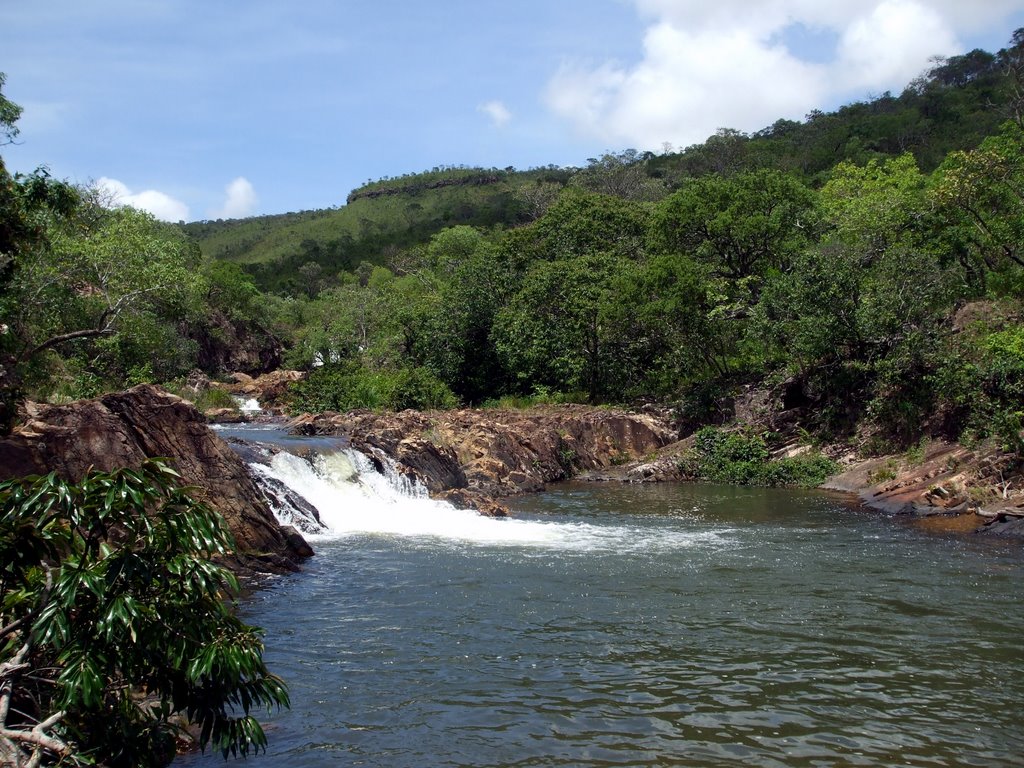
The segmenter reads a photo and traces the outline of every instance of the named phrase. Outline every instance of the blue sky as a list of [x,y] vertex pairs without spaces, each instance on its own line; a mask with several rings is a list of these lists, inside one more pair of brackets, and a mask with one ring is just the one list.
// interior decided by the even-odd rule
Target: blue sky
[[813,108],[827,108],[902,87],[927,67],[929,56],[1003,47],[1014,29],[1024,26],[1024,0],[515,0],[307,0],[297,4],[258,0],[8,0],[0,6],[0,71],[7,73],[6,96],[24,107],[19,144],[1,149],[10,169],[23,172],[45,164],[58,178],[101,183],[116,196],[169,220],[231,217],[341,205],[349,191],[367,180],[448,165],[516,166],[579,165],[607,150],[677,148],[701,141],[721,126],[753,132],[781,117],[799,119]]

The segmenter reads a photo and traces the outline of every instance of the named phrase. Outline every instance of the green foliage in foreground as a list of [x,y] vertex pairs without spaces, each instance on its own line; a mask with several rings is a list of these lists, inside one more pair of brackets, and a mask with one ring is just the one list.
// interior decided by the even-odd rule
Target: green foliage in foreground
[[307,378],[292,385],[291,410],[295,412],[347,411],[364,408],[376,410],[383,409],[397,411],[407,409],[427,410],[453,408],[459,403],[448,387],[426,368],[404,368],[396,370],[370,370],[351,362],[324,365],[313,370]]
[[826,456],[816,453],[796,457],[773,460],[764,438],[760,435],[721,430],[714,427],[704,427],[695,434],[693,448],[682,457],[681,469],[688,477],[714,482],[745,485],[817,487],[838,470],[838,465]]
[[177,483],[179,476],[161,460],[153,459],[137,470],[91,472],[76,485],[52,475],[0,482],[0,765],[63,765],[154,766],[166,764],[174,755],[174,737],[181,716],[199,729],[201,746],[211,745],[227,755],[245,755],[266,745],[265,736],[252,711],[289,705],[284,683],[266,670],[260,631],[241,622],[224,600],[239,588],[232,574],[209,559],[230,552],[233,542],[220,515],[191,498]]

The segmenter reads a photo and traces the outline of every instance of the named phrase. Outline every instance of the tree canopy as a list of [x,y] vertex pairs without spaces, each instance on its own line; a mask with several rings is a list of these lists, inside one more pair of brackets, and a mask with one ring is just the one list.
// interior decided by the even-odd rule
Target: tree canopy
[[[662,152],[608,151],[581,168],[495,169],[448,167],[367,184],[343,208],[232,222],[200,222],[184,227],[191,240],[137,212],[105,207],[89,190],[62,186],[44,173],[5,181],[0,235],[6,238],[3,351],[7,381],[40,398],[73,397],[146,379],[171,383],[196,366],[216,377],[243,359],[257,372],[281,363],[314,371],[309,385],[296,387],[293,408],[487,404],[506,398],[565,398],[604,402],[667,401],[680,411],[716,419],[744,386],[783,386],[811,409],[809,428],[839,436],[872,430],[900,442],[925,429],[988,434],[980,408],[1004,425],[1013,423],[1013,388],[970,373],[1007,359],[978,353],[993,335],[1020,321],[1024,289],[1021,91],[1022,31],[1001,52],[973,52],[937,62],[901,92],[773,124],[751,135],[725,128],[700,145]],[[958,312],[978,302],[991,302],[1008,321],[978,330],[978,347],[964,346]]]

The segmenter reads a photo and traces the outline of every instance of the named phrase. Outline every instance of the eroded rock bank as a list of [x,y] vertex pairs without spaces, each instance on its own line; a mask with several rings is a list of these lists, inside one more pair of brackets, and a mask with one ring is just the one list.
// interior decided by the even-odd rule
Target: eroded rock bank
[[[916,525],[934,530],[961,533],[976,533],[1024,540],[1024,478],[1013,457],[992,446],[969,448],[942,440],[931,440],[906,453],[864,458],[842,445],[823,446],[823,451],[839,462],[843,470],[826,481],[821,488],[854,494],[866,507],[912,520]],[[691,480],[685,473],[683,457],[693,446],[693,436],[660,447],[654,455],[641,460],[588,473],[586,479],[630,482],[675,482]],[[772,458],[789,458],[811,449],[795,440],[777,450]]]
[[475,508],[485,514],[498,515],[505,513],[497,498],[542,490],[547,483],[571,477],[579,473],[631,462],[654,453],[679,437],[667,419],[658,415],[576,405],[540,406],[529,411],[489,410],[383,413],[361,412],[306,415],[293,421],[290,428],[300,434],[344,436],[352,446],[371,456],[386,455],[398,463],[400,470],[418,478],[435,498],[447,499],[458,506]]
[[[291,429],[300,434],[341,436],[367,455],[394,459],[400,470],[419,479],[435,497],[491,515],[505,514],[500,498],[543,489],[547,483],[570,478],[627,482],[678,482],[692,479],[685,473],[683,457],[693,446],[693,436],[681,438],[667,413],[637,413],[578,405],[538,407],[527,411],[487,410],[385,414],[366,412],[310,414],[291,421]],[[825,451],[845,468],[822,487],[854,494],[868,507],[914,520],[915,524],[938,530],[1024,538],[1024,480],[1008,456],[993,448],[972,450],[935,439],[911,454],[862,459],[846,446],[825,446]],[[772,459],[789,458],[811,449],[795,439],[775,451]]]
[[239,457],[208,427],[203,416],[190,403],[155,386],[143,384],[127,391],[58,406],[27,404],[27,420],[8,437],[0,441],[0,479],[55,471],[70,481],[79,479],[91,468],[107,471],[120,467],[138,467],[145,458],[168,457],[181,475],[185,484],[198,488],[195,495],[223,515],[238,545],[232,565],[242,571],[283,571],[296,569],[299,561],[313,553],[301,535],[277,522]]
[[990,445],[973,449],[934,439],[908,455],[886,456],[851,462],[846,470],[830,479],[823,487],[856,494],[866,506],[888,513],[912,518],[916,524],[932,529],[954,532],[980,533],[1007,538],[1024,539],[1024,480],[1013,458]]

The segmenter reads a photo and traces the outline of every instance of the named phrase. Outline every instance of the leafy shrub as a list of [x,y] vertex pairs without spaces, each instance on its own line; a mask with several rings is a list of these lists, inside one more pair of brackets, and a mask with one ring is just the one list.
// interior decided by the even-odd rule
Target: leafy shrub
[[346,411],[363,408],[375,410],[402,410],[410,408],[420,410],[452,408],[458,406],[458,400],[448,387],[427,368],[407,368],[389,371],[374,371],[350,361],[322,366],[312,371],[306,379],[291,385],[291,411],[298,412]]
[[391,390],[385,407],[395,410],[413,409],[422,410],[455,408],[458,404],[458,400],[446,384],[425,367],[400,369],[390,379]]
[[[0,759],[7,765],[92,765],[153,767],[166,765],[174,755],[175,716],[183,715],[196,726],[201,747],[211,743],[226,756],[258,751],[267,741],[252,711],[288,705],[287,689],[265,666],[260,631],[241,622],[224,598],[239,591],[236,577],[211,559],[228,554],[235,546],[222,518],[176,485],[180,477],[161,459],[150,459],[140,469],[90,473],[73,485],[52,474],[0,482],[0,671]],[[144,707],[136,696],[140,690],[148,697]]]
[[996,438],[1003,449],[1024,457],[1024,437],[1022,433],[1024,412],[1024,328],[1015,327],[987,334],[971,342],[970,348],[950,358],[936,376],[936,381],[955,431],[960,433],[960,438],[969,440]]
[[811,454],[772,461],[764,436],[739,432],[731,432],[712,427],[705,427],[694,435],[694,447],[682,457],[680,467],[684,474],[692,478],[716,482],[742,485],[815,487],[839,469],[837,464],[821,454]]

